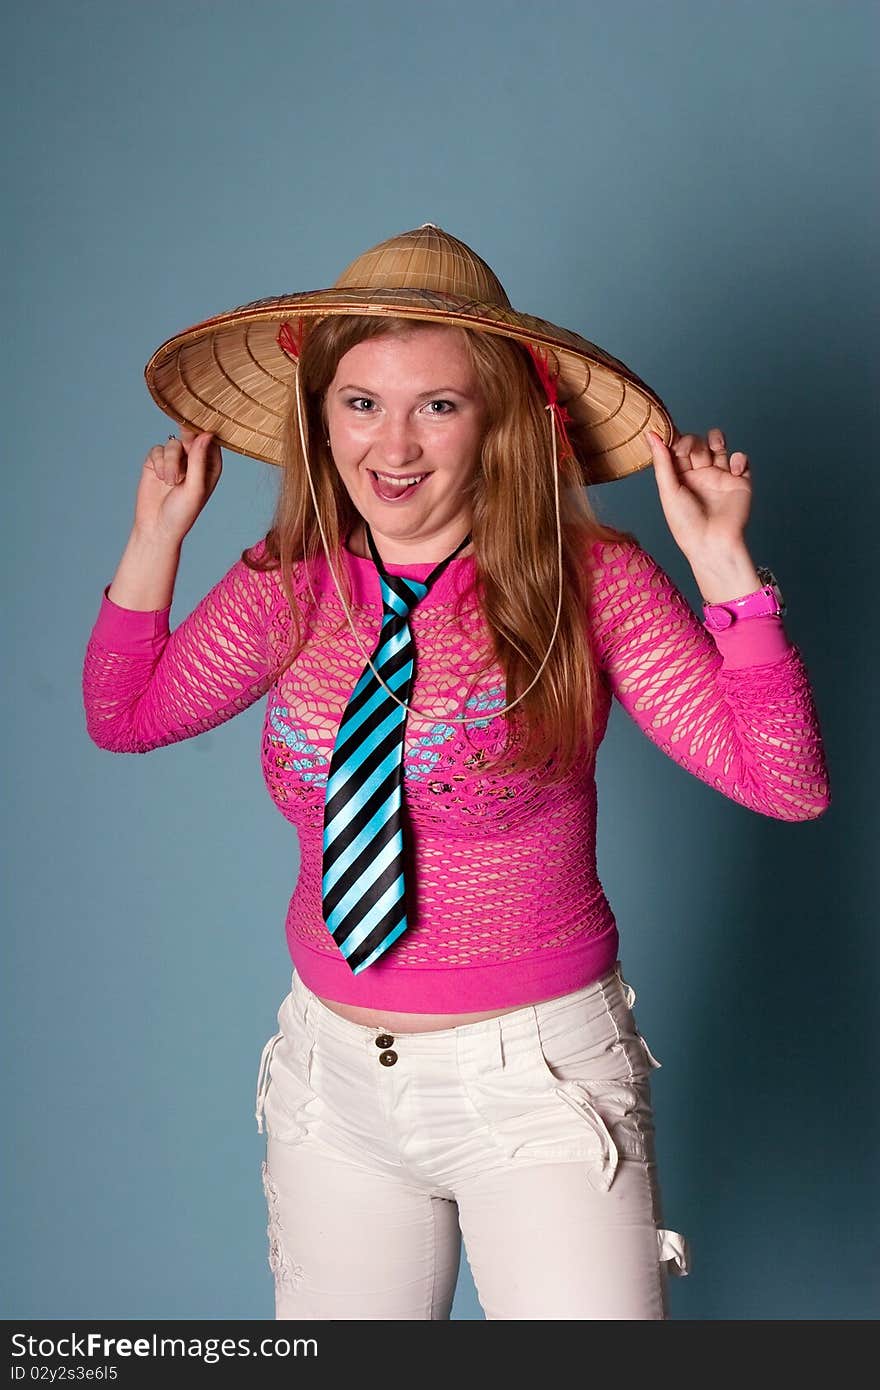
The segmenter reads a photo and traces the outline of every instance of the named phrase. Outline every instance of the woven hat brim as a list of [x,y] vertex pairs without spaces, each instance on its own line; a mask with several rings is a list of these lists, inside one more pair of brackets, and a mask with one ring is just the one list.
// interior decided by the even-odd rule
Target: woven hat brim
[[282,429],[296,367],[275,339],[283,322],[353,314],[389,316],[461,326],[503,335],[545,350],[561,403],[575,422],[588,426],[589,449],[584,480],[588,485],[613,481],[653,465],[645,431],[651,428],[669,445],[674,435],[674,422],[662,399],[626,364],[576,333],[538,317],[493,304],[413,288],[357,291],[348,286],[284,295],[253,301],[202,321],[170,337],[151,355],[144,372],[147,387],[158,406],[178,424],[212,432],[224,448],[276,466],[282,464]]

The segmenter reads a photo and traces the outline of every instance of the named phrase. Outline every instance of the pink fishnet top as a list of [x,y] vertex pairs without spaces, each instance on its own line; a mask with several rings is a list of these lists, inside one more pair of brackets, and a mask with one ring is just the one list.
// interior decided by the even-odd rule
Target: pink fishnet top
[[[501,748],[505,717],[490,713],[505,703],[502,668],[493,666],[475,683],[485,636],[473,591],[474,556],[455,557],[409,617],[417,656],[411,703],[435,717],[407,716],[404,755],[409,929],[367,970],[354,977],[323,922],[321,900],[323,809],[328,769],[342,712],[364,665],[322,554],[308,585],[304,562],[294,566],[295,591],[309,638],[290,670],[276,675],[292,620],[278,573],[255,574],[239,559],[171,633],[169,610],[137,611],[118,606],[104,593],[84,658],[83,692],[87,732],[98,748],[141,754],[213,729],[266,696],[260,752],[265,783],[276,806],[298,831],[302,862],[286,915],[286,938],[294,967],[306,985],[325,998],[389,1011],[458,1013],[520,1005],[580,988],[613,967],[618,953],[617,923],[597,874],[595,758],[586,753],[566,780],[550,786],[537,770],[513,778],[483,771],[485,752]],[[816,818],[831,804],[824,751],[808,674],[779,617],[752,618],[711,635],[657,561],[632,542],[597,540],[589,548],[594,581],[586,627],[601,671],[596,713],[596,748],[605,734],[613,695],[651,741],[694,776],[753,812],[792,822]],[[342,562],[352,579],[353,617],[363,649],[372,656],[383,618],[375,564],[344,549]],[[389,571],[425,579],[434,563],[388,566]],[[485,712],[485,719],[463,726],[445,722],[444,716]]]

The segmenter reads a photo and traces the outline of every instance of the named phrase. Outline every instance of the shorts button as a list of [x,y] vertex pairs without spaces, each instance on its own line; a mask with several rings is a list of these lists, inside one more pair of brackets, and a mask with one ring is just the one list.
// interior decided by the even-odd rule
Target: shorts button
[[398,1059],[398,1054],[392,1050],[387,1050],[380,1053],[379,1058],[380,1061],[383,1065],[388,1066],[395,1064]]
[[384,1049],[390,1047],[394,1040],[393,1036],[384,1033],[377,1036],[374,1040],[377,1047]]

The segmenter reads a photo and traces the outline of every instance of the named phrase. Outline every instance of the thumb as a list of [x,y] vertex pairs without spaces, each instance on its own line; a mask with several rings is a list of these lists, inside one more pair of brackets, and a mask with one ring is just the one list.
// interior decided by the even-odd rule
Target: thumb
[[658,488],[662,494],[666,492],[670,492],[678,485],[678,475],[670,450],[654,431],[646,430],[646,437],[651,450],[655,476]]
[[204,486],[208,469],[208,461],[214,439],[213,432],[205,432],[193,435],[191,442],[184,441],[187,455],[186,481],[195,481],[199,486]]

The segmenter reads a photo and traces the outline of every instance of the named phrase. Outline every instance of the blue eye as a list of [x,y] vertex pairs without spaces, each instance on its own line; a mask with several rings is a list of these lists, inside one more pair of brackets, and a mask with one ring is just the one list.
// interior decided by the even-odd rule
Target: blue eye
[[[364,397],[349,398],[346,403],[348,407],[354,409],[355,413],[372,413],[369,411],[361,410],[357,408],[360,403],[366,401],[372,403],[372,398]],[[439,398],[426,403],[430,405],[443,405],[449,407],[449,411],[445,410],[438,412],[432,411],[428,413],[445,414],[455,410],[455,406],[453,402]]]

